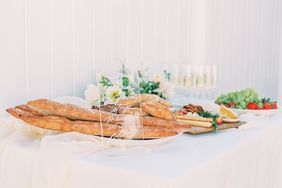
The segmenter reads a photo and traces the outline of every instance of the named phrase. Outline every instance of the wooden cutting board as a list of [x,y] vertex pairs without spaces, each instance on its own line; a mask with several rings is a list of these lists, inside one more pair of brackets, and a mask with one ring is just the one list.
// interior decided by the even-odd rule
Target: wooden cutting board
[[[214,127],[208,128],[201,127],[191,126],[191,129],[186,133],[195,134],[199,134],[211,132],[215,132],[215,131]],[[217,131],[229,129],[234,128],[238,128],[247,122],[239,122],[237,123],[224,123],[221,125],[219,125]]]

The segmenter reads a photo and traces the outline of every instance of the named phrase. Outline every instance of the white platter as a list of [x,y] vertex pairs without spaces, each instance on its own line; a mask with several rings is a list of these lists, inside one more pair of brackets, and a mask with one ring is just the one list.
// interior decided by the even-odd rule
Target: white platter
[[183,134],[176,134],[178,135],[166,137],[162,138],[146,140],[132,140],[120,139],[110,138],[98,136],[91,136],[93,137],[98,141],[99,141],[103,144],[105,144],[113,146],[124,146],[128,147],[137,146],[153,146],[165,144],[172,141],[181,135]]
[[241,109],[237,109],[227,108],[230,110],[235,113],[239,115],[241,115],[249,113],[253,114],[257,116],[270,116],[275,114],[279,112],[281,112],[281,110],[280,109],[276,109],[262,110],[251,110]]
[[[157,139],[143,140],[132,140],[120,139],[103,137],[99,136],[82,134],[77,132],[73,132],[76,136],[76,140],[90,141],[94,141],[101,144],[110,146],[127,147],[148,146],[155,146],[164,144],[172,141],[182,134],[178,134],[174,136],[171,136]],[[40,139],[45,136],[58,135],[65,135],[65,136],[71,133],[72,132],[63,132],[44,129],[33,126],[26,123],[21,120],[17,119],[18,118],[11,117],[11,123],[23,126],[24,127],[30,132],[30,136],[34,137],[35,138]]]

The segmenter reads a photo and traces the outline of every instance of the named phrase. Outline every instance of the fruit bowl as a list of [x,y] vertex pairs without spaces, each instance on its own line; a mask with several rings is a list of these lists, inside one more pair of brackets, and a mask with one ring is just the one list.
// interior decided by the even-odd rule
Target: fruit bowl
[[246,89],[240,91],[230,92],[226,94],[223,94],[218,97],[215,102],[217,104],[226,106],[228,109],[239,115],[250,113],[258,116],[261,115],[269,116],[274,114],[280,111],[281,108],[278,108],[277,102],[274,101],[269,98],[263,97],[265,98],[260,98],[258,92],[254,89],[250,88],[246,88]]
[[280,112],[280,108],[278,109],[271,109],[257,110],[241,109],[227,108],[230,110],[239,115],[243,115],[244,114],[249,113],[253,114],[257,116],[270,116],[275,114],[279,112]]

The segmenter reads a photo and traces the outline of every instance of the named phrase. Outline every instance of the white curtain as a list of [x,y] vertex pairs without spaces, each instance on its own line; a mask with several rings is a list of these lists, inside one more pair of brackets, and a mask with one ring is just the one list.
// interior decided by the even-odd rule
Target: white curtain
[[[280,52],[280,57],[279,68],[278,73],[279,71],[279,75],[278,90],[278,101],[281,106],[282,102],[282,37],[281,37]],[[282,36],[282,28],[281,30],[281,36]]]
[[279,62],[282,8],[280,0],[149,0],[37,0],[11,0],[7,1],[0,1],[0,62],[0,106],[4,108],[36,98],[43,97],[51,98],[62,95],[76,95],[81,96],[86,85],[93,80],[95,71],[108,68],[109,72],[117,72],[121,62],[125,62],[130,68],[136,68],[140,63],[145,62],[151,65],[173,64],[177,63],[186,64],[198,63],[203,64],[214,64],[218,66],[218,85],[217,94],[246,87],[256,87],[263,96],[267,96],[277,99],[278,95],[278,71]]

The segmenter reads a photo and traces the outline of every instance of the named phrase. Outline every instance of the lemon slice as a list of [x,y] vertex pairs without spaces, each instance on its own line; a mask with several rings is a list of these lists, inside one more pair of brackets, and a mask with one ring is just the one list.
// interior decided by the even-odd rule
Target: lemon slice
[[238,115],[233,112],[225,107],[223,106],[221,106],[220,109],[220,113],[221,115],[226,116],[231,119],[238,119]]

